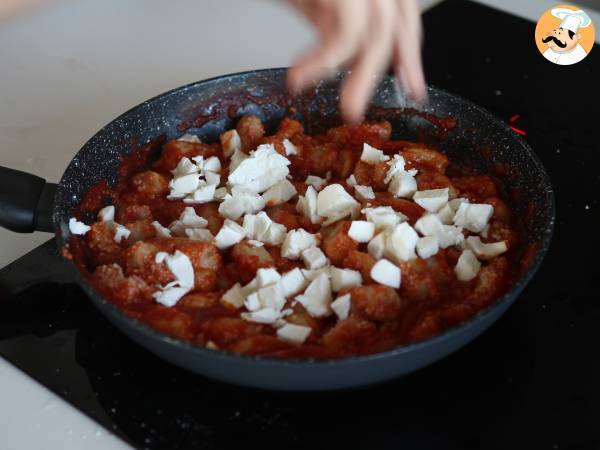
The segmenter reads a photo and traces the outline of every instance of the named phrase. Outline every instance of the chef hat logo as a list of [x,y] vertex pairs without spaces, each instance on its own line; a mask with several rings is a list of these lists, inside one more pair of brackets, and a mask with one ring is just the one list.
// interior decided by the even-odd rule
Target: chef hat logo
[[535,32],[535,40],[537,48],[546,60],[558,65],[571,65],[579,62],[587,57],[594,45],[595,31],[593,22],[589,15],[583,10],[577,7],[569,5],[560,5],[544,12],[538,21]]

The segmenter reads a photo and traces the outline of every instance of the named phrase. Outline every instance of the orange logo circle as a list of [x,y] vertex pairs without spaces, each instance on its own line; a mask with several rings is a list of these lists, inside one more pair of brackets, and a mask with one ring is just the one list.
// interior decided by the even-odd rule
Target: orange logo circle
[[538,21],[535,31],[535,42],[540,53],[549,61],[558,65],[572,65],[584,59],[594,46],[595,32],[594,25],[586,12],[576,7],[568,5],[560,5],[544,12]]

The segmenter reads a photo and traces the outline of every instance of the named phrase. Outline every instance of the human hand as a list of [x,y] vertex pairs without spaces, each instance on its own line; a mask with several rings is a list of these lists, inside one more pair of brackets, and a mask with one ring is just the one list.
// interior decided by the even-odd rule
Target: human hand
[[396,75],[406,92],[417,101],[425,101],[426,91],[420,52],[421,34],[420,10],[415,0],[289,0],[290,5],[303,14],[316,29],[318,36],[318,44],[299,58],[294,64],[288,75],[288,85],[293,92],[298,92],[321,79],[325,78],[338,68],[348,66],[351,70],[341,86],[340,106],[344,119],[350,122],[358,122],[362,120],[364,112],[380,77],[387,69],[391,60]]

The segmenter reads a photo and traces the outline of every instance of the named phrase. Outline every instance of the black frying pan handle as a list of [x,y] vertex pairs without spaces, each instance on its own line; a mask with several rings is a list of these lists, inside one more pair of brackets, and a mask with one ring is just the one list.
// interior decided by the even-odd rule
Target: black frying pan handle
[[55,193],[57,185],[53,183],[47,183],[44,179],[34,175],[16,170],[0,166],[0,226],[21,233],[30,233],[36,231],[53,232],[52,213]]

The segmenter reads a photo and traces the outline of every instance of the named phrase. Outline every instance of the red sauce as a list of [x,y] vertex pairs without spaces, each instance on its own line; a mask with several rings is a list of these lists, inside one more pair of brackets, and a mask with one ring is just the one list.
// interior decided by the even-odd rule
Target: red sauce
[[[508,253],[484,262],[478,277],[468,282],[457,281],[453,270],[461,250],[453,247],[441,250],[429,259],[401,263],[402,284],[398,291],[375,283],[370,279],[370,269],[375,262],[368,253],[365,244],[358,244],[347,236],[349,221],[343,220],[321,229],[296,211],[297,195],[286,204],[266,207],[265,211],[276,222],[285,224],[288,229],[300,227],[322,234],[321,247],[334,265],[361,271],[364,285],[349,290],[353,299],[350,315],[345,321],[335,317],[315,318],[290,298],[287,306],[294,312],[286,321],[311,327],[312,331],[304,344],[296,346],[280,340],[273,326],[249,322],[240,318],[240,312],[221,300],[222,294],[236,282],[247,283],[260,267],[275,267],[281,273],[304,264],[281,257],[279,246],[255,248],[243,242],[220,252],[213,244],[180,238],[158,238],[151,223],[156,219],[165,227],[178,218],[186,205],[181,201],[166,200],[170,171],[181,157],[219,155],[223,168],[222,181],[226,180],[228,162],[218,144],[195,144],[173,141],[165,143],[162,137],[122,160],[117,184],[111,190],[104,181],[93,187],[81,202],[78,214],[88,211],[96,212],[109,201],[117,207],[116,221],[132,230],[129,238],[117,244],[105,223],[96,222],[85,236],[71,238],[69,251],[79,268],[99,291],[128,315],[138,318],[156,329],[181,339],[238,353],[285,358],[337,358],[377,352],[430,337],[465,320],[492,303],[508,289],[521,265],[531,259],[528,252],[519,264],[516,248],[518,237],[509,211],[500,196],[496,179],[485,175],[464,175],[457,169],[447,173],[448,158],[437,150],[420,143],[390,140],[391,125],[384,121],[332,128],[322,135],[309,136],[297,121],[286,119],[273,136],[266,136],[259,120],[250,118],[239,131],[244,146],[250,148],[268,141],[281,150],[283,138],[291,139],[300,153],[290,157],[292,181],[301,195],[306,188],[304,181],[308,174],[323,176],[331,172],[329,183],[341,183],[351,192],[345,181],[353,173],[360,184],[373,186],[376,196],[371,205],[387,205],[407,215],[413,224],[424,211],[415,203],[390,196],[383,180],[387,171],[385,166],[367,166],[359,160],[363,142],[377,143],[387,154],[402,153],[409,168],[418,169],[417,181],[419,189],[449,187],[451,197],[466,197],[473,201],[493,204],[496,212],[490,223],[489,242],[504,238],[510,245]],[[188,255],[195,269],[196,286],[171,309],[156,303],[152,297],[157,288],[174,278],[165,265],[154,263],[154,254],[159,251],[171,253],[177,249]],[[193,206],[197,214],[205,218],[214,236],[224,220],[217,212],[218,202]],[[444,131],[456,125],[454,120],[426,116]],[[190,126],[199,126],[204,119],[199,119]]]

